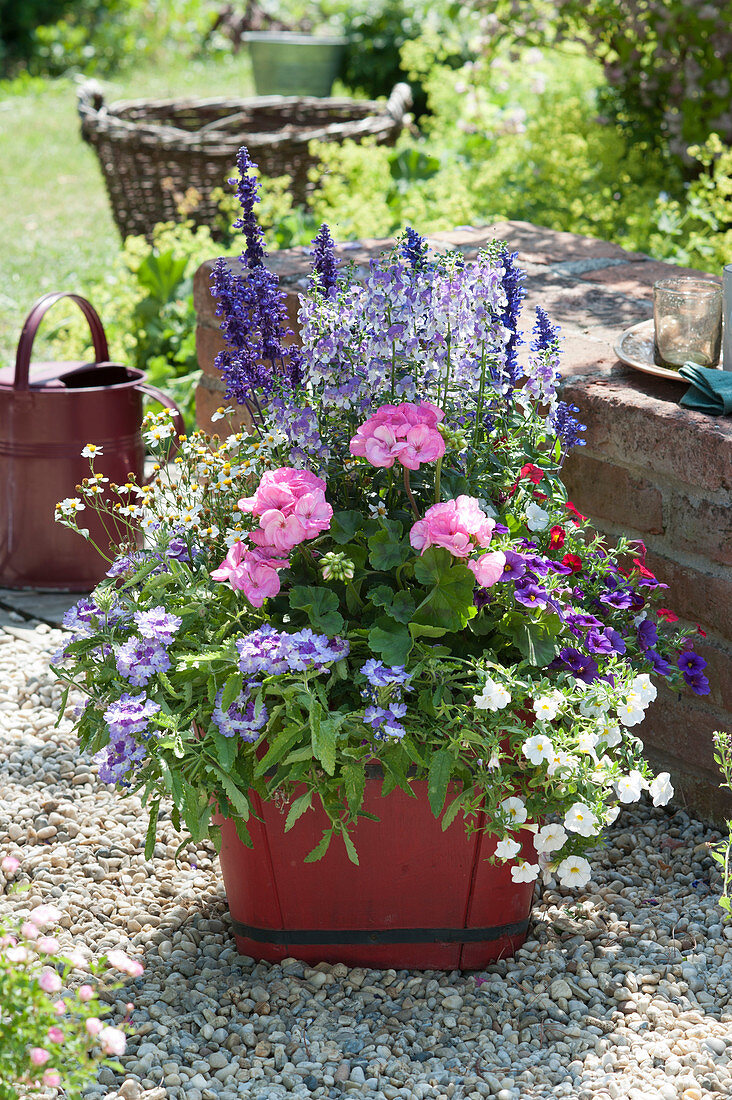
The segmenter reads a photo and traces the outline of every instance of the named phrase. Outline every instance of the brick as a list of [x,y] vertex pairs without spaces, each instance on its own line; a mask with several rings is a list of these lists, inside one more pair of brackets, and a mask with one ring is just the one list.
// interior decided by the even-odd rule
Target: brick
[[653,284],[656,280],[677,276],[705,277],[721,284],[721,279],[706,274],[693,269],[646,259],[646,262],[635,262],[589,271],[578,276],[583,280],[612,287],[622,293],[634,298],[645,298],[651,303],[653,299]]
[[633,475],[623,468],[588,456],[580,449],[574,449],[563,469],[563,479],[572,500],[580,511],[593,518],[597,517],[605,519],[620,527],[627,526],[643,534],[663,532],[663,497],[657,486],[641,477]]
[[692,769],[689,765],[650,747],[644,754],[656,774],[662,771],[670,772],[674,790],[674,797],[668,808],[671,813],[677,808],[685,809],[693,816],[712,823],[724,830],[728,819],[732,818],[732,792],[719,786],[719,773]]
[[607,378],[568,382],[563,388],[563,399],[579,406],[583,422],[587,424],[587,445],[596,453],[619,464],[670,476],[697,489],[732,489],[732,425],[727,418],[715,418],[683,409],[676,403],[681,393],[675,383],[667,383],[627,370]]
[[204,374],[219,381],[221,380],[220,372],[215,365],[215,358],[219,352],[225,349],[225,342],[219,329],[199,323],[196,329],[196,349],[198,364]]
[[725,728],[732,730],[732,668],[732,649],[729,644],[713,636],[692,638],[694,650],[707,661],[705,673],[710,683],[710,694],[704,697],[705,701],[728,712]]
[[591,336],[562,331],[562,351],[559,372],[563,380],[578,376],[584,377],[600,374],[607,375],[616,362],[616,356],[607,342],[596,339]]
[[195,392],[196,422],[198,427],[208,434],[229,434],[230,431],[247,430],[249,419],[245,409],[237,409],[230,419],[212,423],[211,418],[218,408],[227,403],[224,397],[223,388],[219,390],[214,388],[209,384],[215,380],[203,377]]
[[472,241],[476,238],[506,240],[513,250],[519,251],[521,261],[549,264],[560,262],[608,258],[644,260],[644,254],[627,252],[619,245],[599,239],[572,234],[534,225],[525,221],[513,220],[497,222],[485,227],[474,229],[436,232],[430,235],[430,240],[442,240],[455,245]]
[[713,775],[716,771],[714,756],[713,731],[728,729],[729,713],[685,692],[679,695],[660,685],[656,701],[647,710],[645,720],[636,730],[645,747],[654,749],[676,759],[691,769],[706,771]]
[[724,638],[729,638],[732,619],[732,578],[714,573],[713,567],[703,570],[677,561],[651,547],[648,551],[647,560],[648,567],[660,581],[669,585],[669,591],[665,593],[662,605],[668,607],[688,622],[701,624],[704,629],[714,632]]
[[671,491],[665,503],[666,527],[667,538],[674,549],[702,555],[713,561],[728,565],[732,564],[732,511],[729,500],[707,499]]

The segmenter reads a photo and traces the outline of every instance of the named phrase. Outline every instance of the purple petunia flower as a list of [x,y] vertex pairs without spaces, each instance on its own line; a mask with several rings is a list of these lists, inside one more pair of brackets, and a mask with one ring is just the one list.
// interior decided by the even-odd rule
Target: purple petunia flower
[[221,709],[223,687],[217,694],[211,718],[221,734],[225,737],[233,737],[238,735],[241,739],[247,742],[253,742],[257,740],[260,732],[268,720],[268,713],[266,707],[262,705],[257,715],[256,710],[256,702],[251,696],[250,688],[246,685],[244,690],[225,712]]
[[623,588],[619,588],[614,590],[607,591],[599,595],[599,601],[617,610],[629,609],[633,604],[633,593],[629,589]]
[[526,570],[526,561],[524,556],[513,551],[507,550],[504,551],[505,561],[504,570],[500,580],[505,581],[517,580],[525,574]]
[[710,693],[710,684],[708,679],[701,673],[693,675],[684,674],[684,678],[687,684],[696,695],[705,695]]
[[644,651],[654,648],[658,641],[658,633],[656,625],[650,620],[646,619],[638,625],[637,633],[637,637],[640,648]]
[[119,699],[110,704],[104,714],[112,739],[123,735],[144,734],[148,726],[148,719],[161,709],[160,704],[147,698],[144,694],[134,695],[124,692]]
[[645,651],[645,658],[650,661],[654,670],[661,675],[668,676],[673,672],[672,667],[669,662],[658,653],[655,649],[652,648]]
[[624,654],[626,650],[626,645],[622,635],[612,628],[608,627],[603,629],[591,628],[588,632],[585,639],[585,646],[590,653],[601,654],[608,654],[613,653]]
[[143,638],[156,641],[163,645],[169,645],[182,623],[182,619],[171,613],[167,613],[164,607],[158,606],[146,611],[134,613],[134,619]]
[[530,578],[523,577],[516,581],[514,591],[514,599],[523,605],[532,608],[545,608],[548,600],[548,594],[546,590],[533,582]]
[[596,661],[573,647],[564,647],[560,652],[559,657],[574,674],[576,678],[590,684],[599,678],[599,670]]
[[172,666],[164,647],[160,643],[134,635],[121,645],[117,651],[116,665],[118,672],[134,686],[145,686],[152,677],[159,671],[166,671]]
[[690,650],[681,654],[677,661],[677,666],[684,674],[693,676],[701,673],[706,666],[707,663],[703,657]]

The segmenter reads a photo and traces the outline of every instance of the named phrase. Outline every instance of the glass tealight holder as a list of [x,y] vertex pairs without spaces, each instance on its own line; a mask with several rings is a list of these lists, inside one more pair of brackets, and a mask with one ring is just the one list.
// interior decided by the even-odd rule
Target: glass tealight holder
[[722,287],[709,279],[679,276],[659,280],[653,285],[654,303],[654,360],[657,365],[675,370],[688,361],[706,367],[717,367],[720,357],[722,330]]

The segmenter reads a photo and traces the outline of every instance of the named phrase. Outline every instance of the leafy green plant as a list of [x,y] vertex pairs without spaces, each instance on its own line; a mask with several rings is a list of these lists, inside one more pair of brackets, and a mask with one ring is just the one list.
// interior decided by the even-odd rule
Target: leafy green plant
[[[122,1073],[122,1066],[115,1058],[124,1052],[129,1018],[121,1029],[104,1023],[101,1018],[110,1011],[101,999],[121,986],[108,980],[110,967],[136,977],[142,973],[142,965],[120,951],[110,951],[106,957],[94,962],[79,950],[64,951],[48,928],[58,921],[62,913],[52,905],[37,905],[23,921],[1,921],[0,930],[0,1100],[18,1100],[34,1087],[62,1088],[69,1100],[80,1100],[102,1064]],[[8,879],[13,879],[20,866],[18,858],[7,854],[0,863],[0,868]]]
[[[732,819],[727,822],[729,836],[712,852],[713,859],[720,865],[723,882],[723,890],[719,904],[725,910],[728,919],[732,919]],[[723,776],[721,786],[732,791],[732,738],[729,733],[716,731],[713,735],[715,744],[714,758]]]

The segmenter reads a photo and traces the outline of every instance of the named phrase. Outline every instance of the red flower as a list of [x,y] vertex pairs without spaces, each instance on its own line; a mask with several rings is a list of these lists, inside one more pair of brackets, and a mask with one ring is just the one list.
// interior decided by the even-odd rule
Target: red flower
[[643,562],[639,559],[633,559],[633,563],[636,567],[640,575],[647,578],[651,579],[655,579],[655,575],[649,570],[645,566]]
[[535,491],[533,494],[534,499],[538,501],[545,501],[549,498],[545,494]]
[[551,528],[550,535],[550,547],[553,549],[558,549],[562,548],[565,542],[565,531],[561,526],[556,525]]
[[565,508],[574,518],[575,525],[579,525],[579,523],[585,521],[587,517],[581,513],[571,501],[567,501],[564,506]]
[[570,553],[566,553],[561,561],[565,565],[569,566],[574,574],[580,573],[582,570],[582,562],[579,556]]
[[708,636],[707,635],[706,631],[704,631],[700,624],[697,623],[697,632],[700,636],[704,637]]
[[520,478],[528,478],[534,485],[538,485],[544,476],[544,472],[534,464],[528,463],[523,466],[520,471]]
[[671,610],[664,608],[658,608],[656,614],[657,612],[658,617],[663,619],[669,623],[673,623],[678,621],[678,616]]

